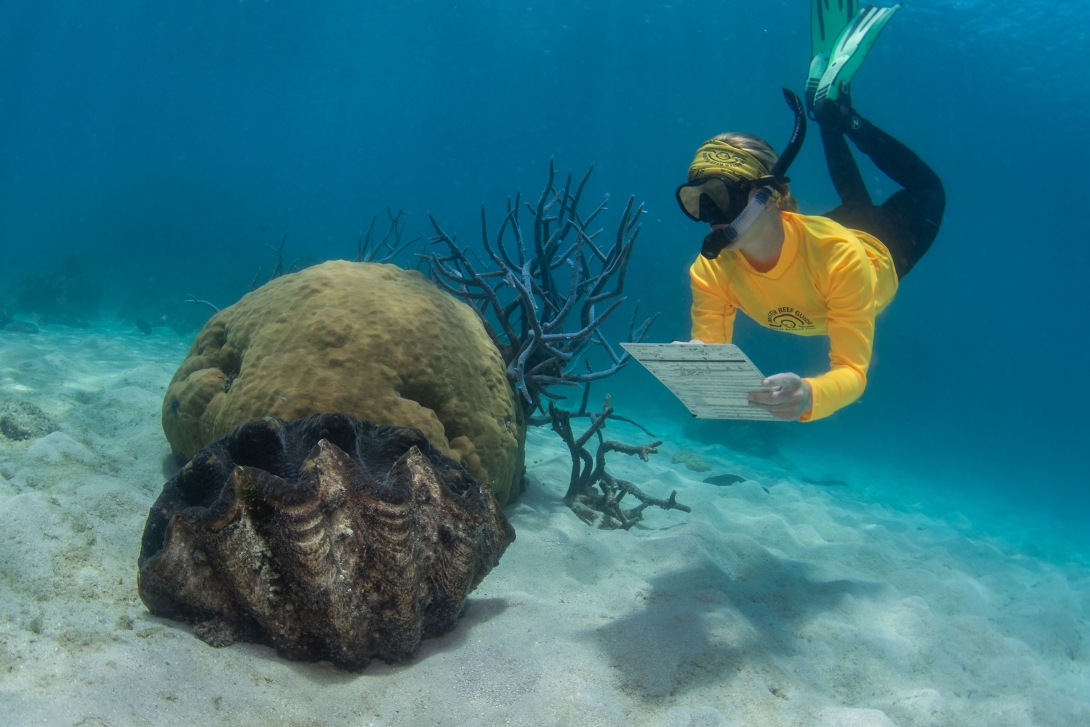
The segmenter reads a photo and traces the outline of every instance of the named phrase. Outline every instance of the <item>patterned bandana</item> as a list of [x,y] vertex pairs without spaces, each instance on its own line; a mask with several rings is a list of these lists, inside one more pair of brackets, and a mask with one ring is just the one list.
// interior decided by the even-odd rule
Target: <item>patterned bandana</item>
[[753,180],[768,174],[770,170],[750,153],[725,141],[712,138],[700,146],[688,171],[688,180],[693,181],[708,176],[723,176],[734,181]]
[[[769,174],[770,170],[756,157],[749,152],[720,139],[710,139],[700,146],[688,171],[688,180],[692,182],[708,176],[722,176],[734,181],[752,181]],[[777,205],[782,201],[783,196],[781,187],[773,185],[770,190]]]

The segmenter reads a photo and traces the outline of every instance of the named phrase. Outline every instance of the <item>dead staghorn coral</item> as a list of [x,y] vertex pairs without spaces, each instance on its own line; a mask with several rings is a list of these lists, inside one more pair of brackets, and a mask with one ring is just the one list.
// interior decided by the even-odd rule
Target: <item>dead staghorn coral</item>
[[359,262],[389,263],[401,252],[415,242],[419,241],[422,237],[418,237],[402,242],[407,215],[404,210],[400,210],[395,214],[387,207],[388,229],[380,240],[375,235],[375,227],[378,217],[374,215],[366,234],[360,236],[357,248],[357,255],[354,261]]
[[[572,414],[550,403],[549,410],[553,428],[568,446],[572,459],[572,470],[570,482],[564,501],[583,521],[607,529],[629,529],[641,519],[643,511],[650,506],[691,512],[691,508],[676,502],[676,490],[665,500],[647,495],[633,483],[610,475],[605,468],[605,455],[612,451],[637,456],[646,463],[650,454],[655,454],[662,442],[657,440],[645,445],[633,446],[612,440],[605,440],[601,432],[614,412],[607,395],[601,412],[594,416],[588,429],[576,439],[570,424]],[[620,505],[626,495],[631,495],[641,503],[637,506],[625,511]],[[585,446],[594,435],[598,438],[599,446],[593,459]],[[600,488],[600,494],[593,489],[596,484]]]
[[[629,360],[627,352],[617,353],[599,329],[605,320],[623,304],[624,282],[632,251],[640,230],[639,219],[644,209],[630,197],[609,247],[598,240],[601,231],[588,231],[606,205],[604,201],[586,217],[578,210],[591,170],[574,186],[570,172],[562,188],[557,188],[555,167],[551,162],[548,181],[536,204],[524,203],[519,193],[509,203],[494,238],[490,238],[484,206],[481,211],[481,231],[485,260],[461,246],[431,218],[436,233],[431,242],[447,247],[445,254],[434,253],[423,256],[429,263],[433,280],[442,288],[477,308],[506,363],[508,379],[521,395],[526,414],[542,408],[541,397],[560,399],[565,398],[549,391],[550,386],[587,384],[618,372]],[[571,366],[592,344],[602,348],[610,360],[607,368],[597,371],[575,372]],[[632,315],[628,333],[629,341],[642,341],[656,316],[637,324],[638,304]],[[522,217],[524,210],[531,217],[532,233],[524,233]]]
[[375,656],[389,661],[408,658],[422,640],[454,628],[468,595],[497,563],[515,535],[488,488],[479,486],[463,467],[431,446],[420,431],[402,427],[382,427],[341,414],[326,414],[295,421],[268,419],[251,422],[207,446],[166,485],[150,512],[142,539],[138,583],[140,597],[153,614],[196,624],[196,634],[214,646],[228,645],[234,638],[273,645],[287,658],[307,660],[327,659],[344,668],[360,668]]
[[[510,201],[494,238],[490,238],[485,208],[481,209],[481,233],[485,259],[461,246],[431,218],[436,233],[431,243],[445,246],[447,252],[424,255],[436,284],[475,307],[506,364],[508,380],[519,393],[528,425],[550,424],[570,448],[574,470],[565,502],[582,520],[608,528],[631,528],[648,505],[690,511],[676,502],[673,493],[667,501],[647,496],[632,483],[612,477],[604,468],[608,451],[636,455],[645,461],[661,442],[635,447],[602,439],[601,430],[609,419],[626,421],[653,435],[638,423],[616,415],[607,402],[600,415],[586,411],[592,383],[617,373],[630,360],[627,351],[619,355],[600,330],[604,321],[622,305],[626,272],[639,231],[643,208],[630,197],[609,247],[599,240],[602,230],[589,231],[595,220],[606,208],[605,201],[584,217],[578,208],[592,169],[574,186],[570,172],[561,188],[556,187],[556,167],[550,162],[549,178],[535,206],[522,201],[520,194]],[[536,411],[543,411],[542,398],[565,399],[548,388],[557,385],[583,385],[580,409],[572,413],[549,403],[548,416],[530,416]],[[629,322],[628,341],[642,342],[657,315],[638,323],[638,303]],[[601,348],[609,359],[607,367],[596,372],[584,355],[593,344]],[[589,429],[576,440],[569,420],[581,417],[592,419]],[[626,511],[619,504],[627,494],[641,500],[641,505]],[[583,445],[596,434],[600,441],[593,460]],[[520,216],[525,209],[532,221],[532,234],[524,234]],[[575,363],[582,357],[585,371],[575,370]]]
[[[387,207],[388,229],[381,239],[377,237],[375,230],[378,216],[374,215],[365,234],[360,234],[357,245],[357,253],[353,261],[369,263],[390,263],[411,244],[420,240],[419,236],[404,242],[402,240],[408,215],[402,209],[395,214]],[[277,264],[268,282],[296,271],[297,258],[285,268],[283,251],[288,237],[286,233],[277,248],[267,244],[264,246],[277,254]],[[262,268],[258,267],[248,289],[252,292],[257,289],[257,281]],[[215,312],[219,310],[206,301],[197,301],[191,297],[188,302],[204,303],[212,307]]]

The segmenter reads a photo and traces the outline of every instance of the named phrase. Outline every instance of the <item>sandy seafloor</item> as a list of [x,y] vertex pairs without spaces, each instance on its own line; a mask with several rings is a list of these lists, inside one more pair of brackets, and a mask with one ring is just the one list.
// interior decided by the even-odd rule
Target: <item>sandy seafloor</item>
[[[615,454],[612,471],[663,497],[673,488],[692,514],[649,509],[645,523],[627,533],[584,526],[560,501],[570,469],[566,449],[549,429],[532,429],[527,445],[531,489],[506,511],[518,538],[472,597],[457,629],[423,645],[410,664],[373,663],[361,673],[284,660],[269,648],[240,644],[217,650],[196,639],[186,626],[149,616],[136,595],[136,558],[146,513],[174,466],[158,420],[163,392],[190,341],[160,329],[146,338],[134,329],[104,324],[91,331],[47,328],[37,335],[0,332],[0,397],[37,403],[59,425],[59,431],[28,443],[0,439],[0,724],[13,725],[635,725],[712,727],[723,725],[1090,725],[1090,569],[1077,557],[1054,563],[978,528],[963,513],[881,505],[859,485],[866,473],[850,472],[851,488],[823,488],[801,483],[793,471],[722,448],[685,442],[668,424],[655,432],[668,441],[649,464]],[[716,469],[753,478],[734,487],[714,487],[670,459],[681,447],[699,451]],[[644,435],[617,425],[611,435],[638,444]]]

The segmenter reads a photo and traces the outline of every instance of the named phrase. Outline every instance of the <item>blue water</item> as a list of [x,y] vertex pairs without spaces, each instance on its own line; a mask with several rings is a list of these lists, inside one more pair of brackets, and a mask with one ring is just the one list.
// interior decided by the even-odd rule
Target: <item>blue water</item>
[[[9,292],[26,276],[55,270],[69,257],[102,288],[94,319],[178,307],[189,294],[226,306],[246,292],[258,268],[269,275],[276,261],[268,248],[287,234],[286,257],[304,264],[354,255],[357,236],[388,206],[407,210],[409,235],[428,234],[427,213],[475,243],[480,203],[497,212],[515,189],[537,195],[551,157],[562,170],[595,167],[590,197],[613,199],[610,229],[629,194],[648,205],[627,288],[646,310],[662,311],[650,340],[688,338],[688,268],[704,233],[680,214],[671,198],[697,145],[716,132],[741,129],[783,144],[792,123],[778,88],[802,89],[808,59],[808,3],[797,1],[459,2],[186,2],[12,0],[0,6],[0,287]],[[949,202],[941,235],[879,322],[875,357],[865,398],[827,421],[793,428],[792,447],[849,467],[904,471],[931,491],[875,493],[941,510],[951,498],[1005,529],[1048,531],[1055,552],[1086,554],[1090,503],[1085,458],[1090,391],[1085,378],[1088,251],[1081,213],[1090,103],[1089,5],[1077,2],[1025,3],[923,0],[908,4],[886,30],[853,86],[858,110],[916,150],[944,179]],[[825,364],[824,341],[796,339],[740,323],[736,340],[764,370],[817,374]],[[654,420],[684,418],[685,411],[643,371],[633,369],[595,391],[612,391],[622,411]],[[791,173],[804,212],[819,213],[836,205],[815,130]],[[864,162],[864,175],[879,200],[896,188]]]

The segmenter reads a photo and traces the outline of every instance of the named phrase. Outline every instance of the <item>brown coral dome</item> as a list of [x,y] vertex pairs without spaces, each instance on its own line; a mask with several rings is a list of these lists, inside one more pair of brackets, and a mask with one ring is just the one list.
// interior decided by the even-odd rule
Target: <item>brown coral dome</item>
[[419,428],[437,450],[463,464],[477,481],[491,488],[501,506],[518,494],[522,473],[525,431],[520,408],[507,379],[504,362],[474,310],[436,287],[421,274],[390,265],[333,261],[273,280],[212,317],[202,329],[167,390],[162,413],[163,428],[174,451],[191,459],[202,447],[244,423],[266,417],[301,419],[317,413],[340,412],[375,423]]
[[408,658],[422,640],[453,628],[468,595],[497,563],[515,535],[489,490],[479,486],[462,466],[438,452],[419,431],[400,427],[382,427],[341,414],[326,414],[292,422],[272,419],[251,422],[207,446],[167,483],[148,515],[139,558],[138,593],[153,614],[196,624],[196,634],[214,646],[226,646],[235,638],[272,645],[290,659],[328,659],[345,668],[361,668],[374,656],[390,661]]

